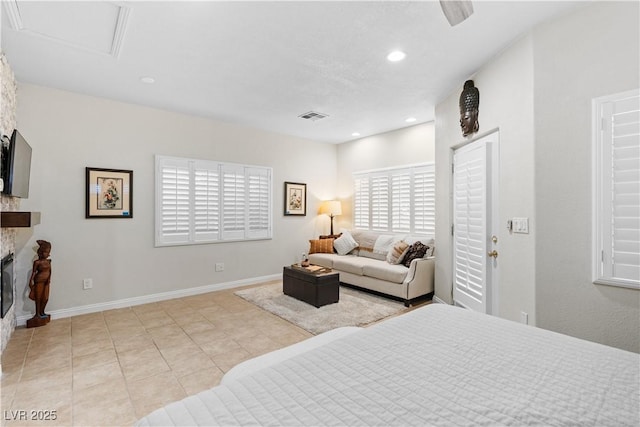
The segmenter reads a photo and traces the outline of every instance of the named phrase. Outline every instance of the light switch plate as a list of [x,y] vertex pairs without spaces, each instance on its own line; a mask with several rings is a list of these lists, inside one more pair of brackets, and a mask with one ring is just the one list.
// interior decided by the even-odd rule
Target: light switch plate
[[513,218],[512,220],[513,228],[513,232],[516,233],[528,234],[529,233],[529,229],[528,218]]

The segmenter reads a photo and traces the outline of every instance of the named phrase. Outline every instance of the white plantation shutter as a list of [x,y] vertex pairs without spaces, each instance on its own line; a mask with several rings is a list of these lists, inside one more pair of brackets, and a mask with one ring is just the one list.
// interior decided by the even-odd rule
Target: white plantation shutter
[[595,140],[596,152],[595,207],[594,242],[594,281],[598,283],[640,288],[640,96],[637,90],[599,99],[594,102],[594,116],[597,128]]
[[217,164],[203,164],[196,162],[194,166],[194,240],[199,241],[206,241],[217,240],[219,236],[220,216],[220,208],[219,210],[220,198],[219,183],[220,179]]
[[375,175],[370,178],[371,186],[371,230],[387,231],[389,227],[389,216],[390,208],[389,204],[390,200],[389,187],[389,183],[390,179],[388,175]]
[[156,156],[156,246],[271,238],[272,234],[271,219],[271,201],[272,195],[271,168],[190,159]]
[[369,180],[369,176],[356,176],[354,180],[355,189],[354,198],[354,228],[367,229],[369,228],[370,208],[370,201]]
[[411,170],[401,170],[391,174],[391,215],[392,217],[391,230],[395,232],[407,232],[411,231],[411,184],[412,178]]
[[358,229],[429,235],[435,235],[435,175],[434,164],[429,164],[364,172],[354,174],[354,227]]
[[484,234],[487,218],[486,193],[486,145],[471,145],[457,151],[454,158],[453,195],[454,257],[454,300],[473,310],[485,312],[485,299],[484,284],[486,280],[486,238]]
[[163,243],[179,243],[189,241],[190,225],[190,188],[189,165],[186,160],[175,160],[171,159],[164,162],[158,166],[157,171],[158,178],[161,183],[161,190],[158,195],[156,212],[158,216],[157,225],[160,229],[160,233]]
[[271,210],[270,201],[271,187],[271,178],[269,170],[262,168],[247,168],[246,172],[248,179],[248,238],[262,238],[267,237],[270,233],[270,217],[269,213]]
[[414,187],[413,196],[413,215],[414,221],[413,232],[420,234],[435,235],[435,169],[433,164],[420,168],[415,168],[413,176],[413,183]]
[[246,220],[245,216],[246,206],[245,184],[244,167],[237,165],[223,165],[222,172],[222,223],[223,221],[222,233],[223,239],[242,239],[244,236]]

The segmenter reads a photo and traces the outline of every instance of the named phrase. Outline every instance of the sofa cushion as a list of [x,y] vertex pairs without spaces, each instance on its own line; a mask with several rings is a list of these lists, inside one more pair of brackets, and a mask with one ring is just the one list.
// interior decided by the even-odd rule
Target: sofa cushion
[[368,258],[364,258],[360,256],[336,256],[333,261],[333,268],[337,270],[346,272],[351,273],[357,275],[364,275],[364,270],[365,266],[377,264],[387,264],[386,262],[382,263],[378,260]]
[[333,245],[334,239],[331,238],[327,239],[309,240],[310,244],[309,254],[318,253],[333,253]]
[[407,267],[409,267],[413,259],[419,258],[423,258],[428,250],[428,246],[424,245],[421,241],[417,241],[409,247],[402,260],[402,264]]
[[335,240],[333,244],[336,251],[340,255],[346,255],[358,246],[358,244],[349,232],[343,232],[341,236]]
[[395,242],[388,252],[386,259],[388,263],[393,264],[400,264],[403,257],[409,248],[409,244],[408,244],[402,240]]
[[319,265],[324,267],[333,268],[333,260],[339,256],[337,254],[321,253],[315,253],[309,255],[309,260],[311,264]]
[[386,261],[386,254],[379,253],[367,251],[362,251],[362,250],[357,254],[361,257],[363,257],[375,260],[382,261]]
[[384,262],[377,262],[375,263],[371,263],[363,266],[364,274],[366,276],[399,284],[403,283],[409,269],[402,264],[394,265]]

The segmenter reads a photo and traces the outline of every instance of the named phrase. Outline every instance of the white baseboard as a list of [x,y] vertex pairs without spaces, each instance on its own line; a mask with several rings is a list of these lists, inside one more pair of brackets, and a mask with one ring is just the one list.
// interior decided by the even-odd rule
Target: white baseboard
[[[52,319],[57,319],[121,308],[168,300],[178,298],[238,287],[281,279],[282,274],[275,274],[273,275],[257,277],[229,282],[215,284],[192,288],[123,299],[109,302],[87,305],[69,308],[51,311],[49,313]],[[26,325],[26,321],[33,316],[28,314],[26,315],[17,316],[17,326],[22,326]]]
[[449,304],[440,298],[436,296],[435,295],[432,299],[433,302],[443,304]]

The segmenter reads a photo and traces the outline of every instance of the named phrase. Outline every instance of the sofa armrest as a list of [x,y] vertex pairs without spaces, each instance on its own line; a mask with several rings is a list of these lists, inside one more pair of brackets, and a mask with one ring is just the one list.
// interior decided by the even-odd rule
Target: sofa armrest
[[410,299],[433,292],[434,288],[435,257],[430,257],[428,258],[420,258],[412,260],[406,277],[404,281],[407,286],[407,298]]

